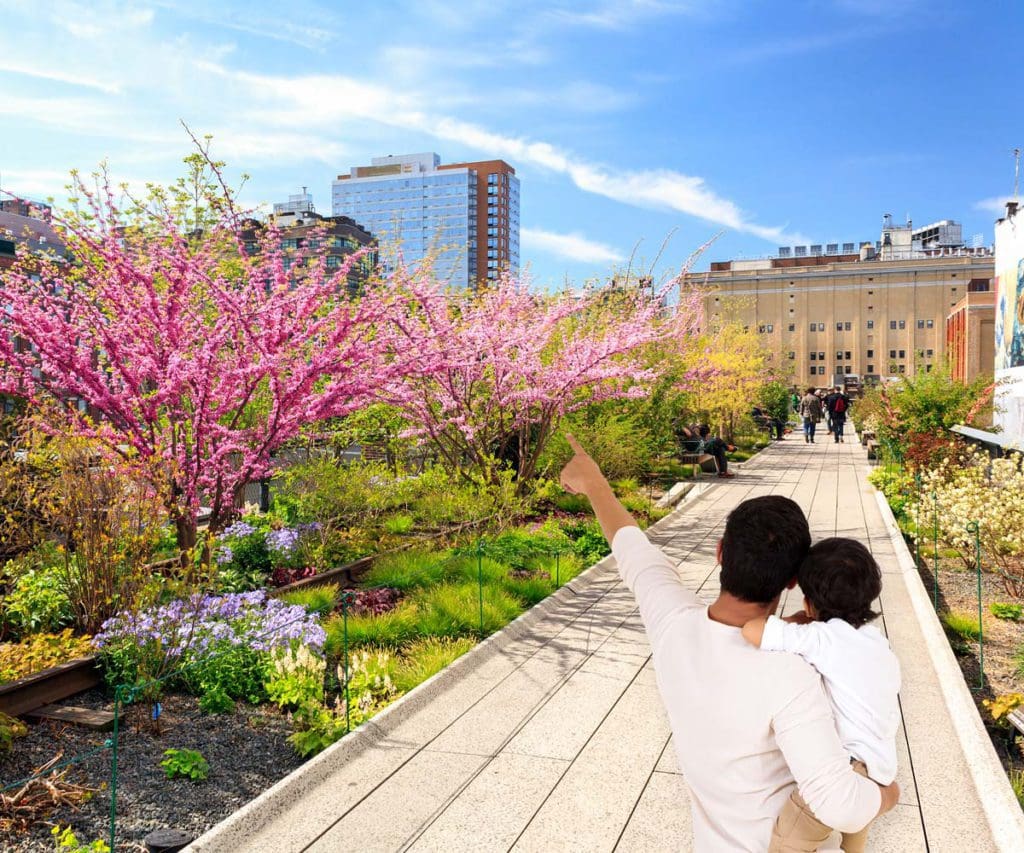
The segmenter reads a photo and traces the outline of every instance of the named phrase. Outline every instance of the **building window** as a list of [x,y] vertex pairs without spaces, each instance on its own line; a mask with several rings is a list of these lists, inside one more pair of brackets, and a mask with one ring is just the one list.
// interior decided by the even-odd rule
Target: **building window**
[[906,351],[901,349],[900,351],[899,349],[899,356],[898,354],[899,359],[906,359],[906,354],[905,356]]
[[905,320],[899,320],[898,322],[898,326],[900,330],[904,330],[906,325]]
[[868,364],[867,367],[867,373],[869,374],[873,374],[874,372],[874,365],[872,364]]
[[846,375],[852,374],[853,370],[852,366],[848,365],[846,365],[844,371]]
[[788,331],[791,332],[795,332],[795,324],[789,324],[788,327]]
[[867,352],[867,357],[869,358],[873,358],[874,356],[874,350],[872,349],[868,349]]
[[838,361],[842,361],[843,359],[843,355],[842,351],[837,351],[836,356],[836,360]]
[[851,331],[852,329],[852,323],[850,322],[844,322],[844,330],[847,331]]
[[896,350],[892,348],[889,352],[889,356],[891,360],[896,358]]
[[890,363],[889,366],[889,374],[893,374],[897,372],[896,367],[897,367],[895,363]]
[[847,361],[852,360],[852,355],[851,351],[845,351],[845,357]]
[[794,351],[790,351],[789,353],[788,351],[788,359],[791,360],[795,360],[795,353]]
[[825,331],[825,324],[823,323],[818,323],[818,331],[823,332]]
[[816,330],[816,323],[810,323],[809,326],[809,331],[811,332],[815,332]]
[[823,352],[819,352],[818,355],[818,360],[823,362],[825,359],[825,353]]
[[810,355],[810,360],[812,361],[816,361],[817,359],[817,353],[815,352],[811,352]]
[[899,366],[898,364],[898,372],[902,374],[906,372],[905,370],[905,366],[904,364],[900,364]]
[[763,324],[758,327],[759,333],[773,333],[773,328],[774,330],[773,324]]
[[841,322],[837,322],[836,325],[836,330],[838,331],[842,331],[843,329],[843,323]]
[[931,329],[935,328],[934,327],[934,321],[933,319],[929,319],[927,320],[926,321],[926,328]]
[[867,329],[871,330],[874,329],[874,320],[868,320],[867,323]]
[[927,349],[926,352],[926,357],[931,359],[934,355],[934,350],[932,349]]
[[917,328],[922,331],[925,327],[925,321],[921,319],[917,320]]
[[890,323],[890,330],[896,330],[897,328],[897,323],[895,320],[891,320]]
[[925,367],[925,372],[931,372],[932,370],[933,365],[931,364],[926,364]]

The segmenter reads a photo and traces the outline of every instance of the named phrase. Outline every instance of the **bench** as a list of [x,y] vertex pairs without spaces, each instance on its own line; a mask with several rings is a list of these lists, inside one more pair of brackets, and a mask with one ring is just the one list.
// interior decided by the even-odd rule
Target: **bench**
[[860,434],[860,441],[863,446],[867,446],[870,441],[875,439],[876,435],[874,431],[868,430],[863,430]]
[[717,472],[717,462],[712,455],[705,453],[684,453],[679,458],[680,464],[693,466],[692,475],[695,479],[699,477],[703,470],[703,463],[709,460],[713,461],[715,465],[715,472]]
[[870,440],[866,442],[867,452],[867,458],[870,460],[877,460],[877,449],[881,444],[876,440]]

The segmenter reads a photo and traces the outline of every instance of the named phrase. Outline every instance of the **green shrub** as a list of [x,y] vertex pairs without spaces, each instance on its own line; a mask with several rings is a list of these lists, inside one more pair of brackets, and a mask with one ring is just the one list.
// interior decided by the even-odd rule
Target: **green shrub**
[[317,754],[344,736],[347,731],[344,709],[340,713],[313,702],[297,710],[292,718],[297,730],[287,738],[300,757],[307,758]]
[[39,633],[30,635],[19,643],[0,643],[0,683],[6,683],[40,671],[90,654],[93,650],[89,638],[74,636],[69,628],[58,634]]
[[[418,598],[417,633],[421,636],[450,637],[474,634],[480,630],[479,586],[473,582],[455,585],[444,584],[423,592]],[[519,601],[499,587],[486,586],[483,591],[483,634],[490,634],[498,630],[518,616],[523,608]]]
[[209,764],[199,751],[187,749],[178,749],[172,748],[164,751],[165,759],[159,763],[164,769],[167,779],[182,778],[187,778],[193,781],[202,781],[208,778],[209,770]]
[[[2,601],[4,623],[16,634],[23,635],[35,632],[56,632],[71,624],[74,619],[73,607],[65,589],[63,565],[50,565],[29,569],[18,575],[11,591]],[[5,574],[16,571],[12,561],[5,570]]]
[[383,529],[388,533],[394,535],[403,535],[408,533],[413,529],[415,522],[411,515],[399,514],[385,519],[382,525]]
[[282,600],[289,604],[302,606],[309,612],[325,616],[331,612],[337,604],[339,586],[335,584],[303,588],[281,595]]
[[[348,643],[350,649],[361,646],[372,645],[396,648],[414,638],[417,633],[417,607],[413,602],[407,601],[387,613],[376,615],[352,615],[348,617]],[[341,614],[335,614],[326,621],[323,626],[326,632],[325,653],[332,658],[339,658],[343,652],[344,634],[344,621]]]
[[1008,777],[1013,791],[1018,802],[1022,809],[1024,809],[1024,770],[1017,768],[1011,768],[1008,772]]
[[62,853],[110,853],[110,847],[103,839],[97,839],[89,843],[79,841],[71,826],[62,828],[58,825],[54,825],[50,831],[56,845],[56,849]]
[[954,612],[942,613],[941,619],[947,629],[964,640],[975,641],[979,638],[981,631],[977,618]]
[[402,693],[407,692],[439,672],[476,645],[475,638],[428,638],[413,643],[405,648],[394,669],[393,680],[396,689]]
[[597,463],[610,481],[637,477],[649,469],[653,443],[650,431],[633,415],[598,409],[573,415],[566,419],[559,431],[550,441],[541,454],[538,469],[550,476],[557,473],[571,458],[572,452],[565,437],[566,433],[572,433]]
[[1024,616],[1024,605],[1013,603],[1003,603],[995,602],[990,605],[990,610],[995,617],[1002,619],[1012,621],[1021,621]]
[[562,529],[571,541],[572,552],[579,557],[585,566],[589,566],[602,559],[610,553],[610,548],[601,530],[600,525],[594,520],[588,519],[575,522],[571,522],[563,525]]

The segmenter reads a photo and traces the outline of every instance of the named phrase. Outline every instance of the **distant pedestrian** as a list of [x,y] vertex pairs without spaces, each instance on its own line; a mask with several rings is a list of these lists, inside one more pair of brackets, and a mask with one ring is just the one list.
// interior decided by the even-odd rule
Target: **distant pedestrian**
[[826,404],[831,424],[831,429],[835,443],[842,443],[844,439],[844,428],[847,415],[850,405],[850,399],[840,387],[836,387],[833,393],[828,396]]
[[814,443],[814,437],[817,423],[821,420],[823,409],[822,402],[815,392],[815,388],[807,388],[807,392],[800,402],[799,413],[803,421],[805,443]]

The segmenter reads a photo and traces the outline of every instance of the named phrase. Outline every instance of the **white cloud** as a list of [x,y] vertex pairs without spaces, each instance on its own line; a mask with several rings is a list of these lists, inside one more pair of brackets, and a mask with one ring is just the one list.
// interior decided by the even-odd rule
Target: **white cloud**
[[672,2],[672,0],[605,0],[588,9],[581,10],[573,6],[552,9],[547,12],[547,17],[556,22],[572,26],[578,26],[609,30],[621,30],[637,26],[647,18],[669,15],[690,14],[698,14],[704,12],[711,3],[705,2]]
[[702,178],[667,169],[635,171],[624,170],[588,161],[550,143],[505,135],[459,119],[423,112],[417,94],[399,92],[379,83],[367,83],[338,75],[290,77],[239,72],[213,63],[204,63],[206,69],[244,88],[239,97],[252,105],[251,119],[277,128],[292,127],[299,123],[328,132],[349,121],[370,120],[393,127],[420,132],[442,140],[457,142],[515,163],[525,163],[566,176],[581,190],[633,206],[672,211],[696,217],[773,242],[795,242],[799,235],[787,234],[784,226],[767,226],[751,221],[735,202],[718,196]]
[[533,228],[522,227],[520,232],[523,248],[571,260],[592,263],[611,263],[625,261],[625,256],[613,247],[587,238],[579,232],[572,232],[564,234]]
[[972,209],[992,213],[1001,216],[1005,215],[1006,204],[1014,199],[1011,195],[986,198],[975,202],[972,206]]
[[115,94],[120,91],[118,85],[75,73],[67,73],[52,67],[38,67],[26,62],[22,62],[9,55],[2,55],[0,59],[0,72],[13,73],[100,91],[109,94]]

